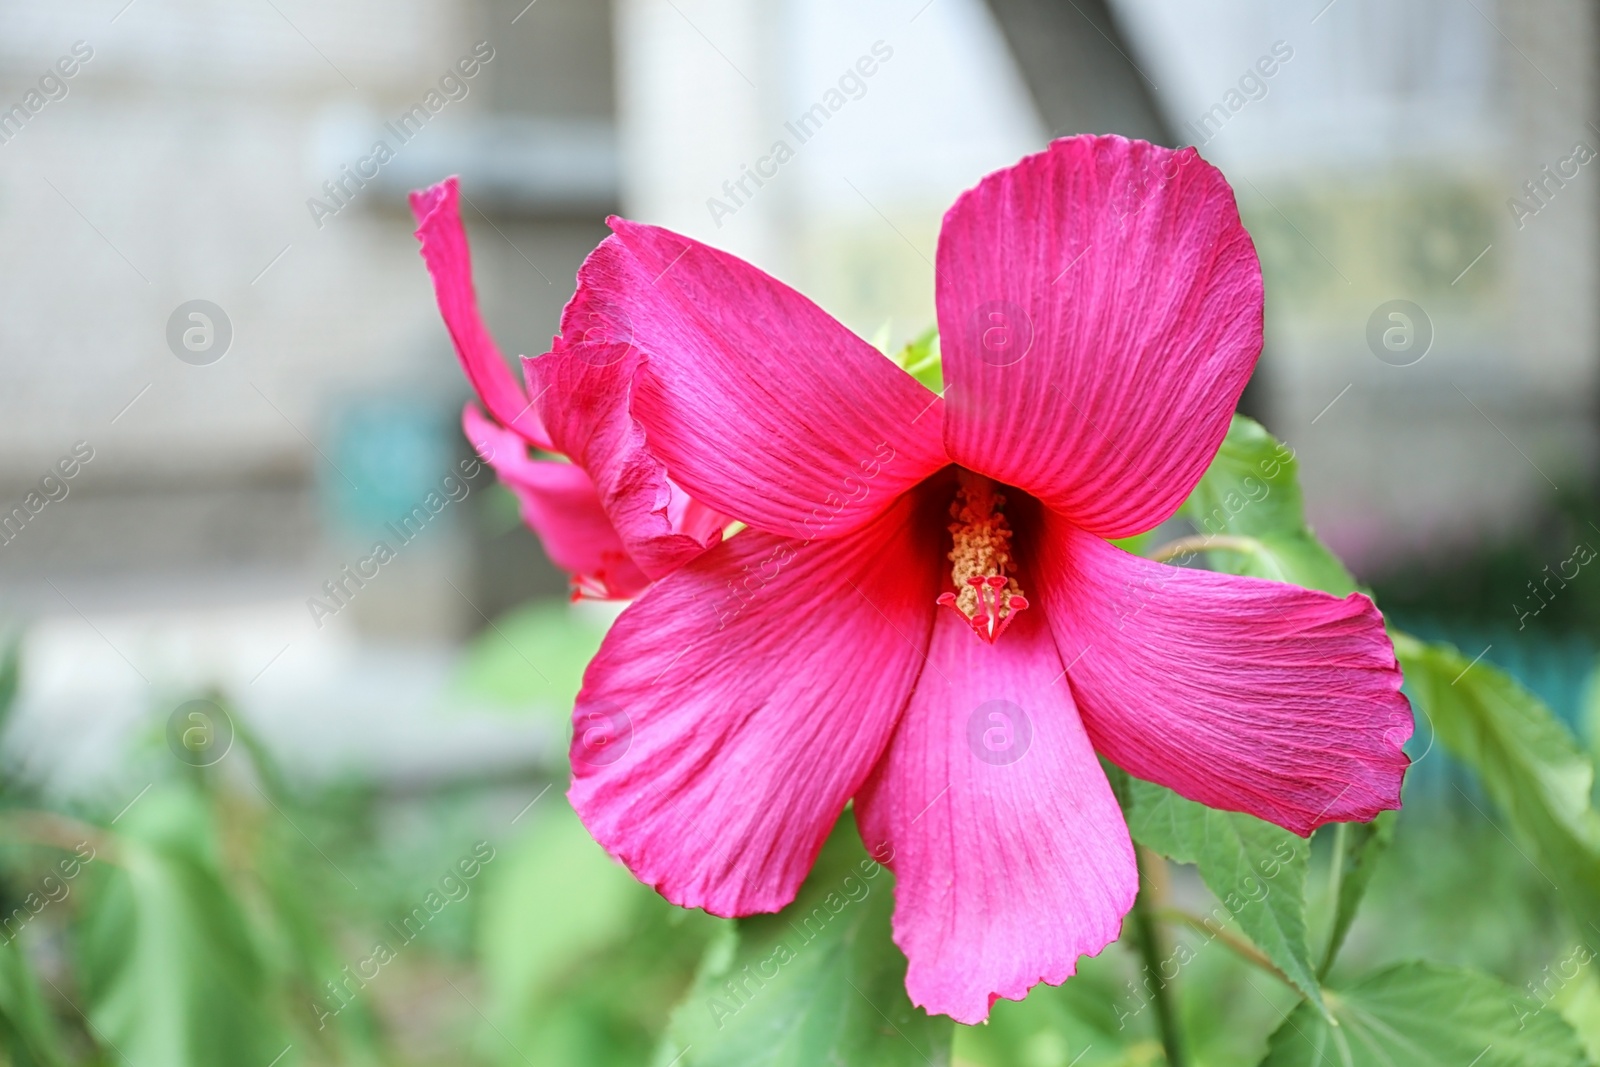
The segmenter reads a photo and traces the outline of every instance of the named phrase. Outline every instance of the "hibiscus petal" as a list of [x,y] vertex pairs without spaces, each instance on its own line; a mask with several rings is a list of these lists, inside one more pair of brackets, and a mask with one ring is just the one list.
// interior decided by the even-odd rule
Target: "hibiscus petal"
[[1123,138],[1081,136],[1055,141],[1047,149],[987,178],[960,198],[945,216],[938,247],[936,292],[947,401],[945,439],[952,460],[1038,496],[1091,533],[1120,538],[1150,529],[1177,511],[1218,449],[1262,345],[1262,281],[1254,247],[1239,218],[1232,192],[1219,172],[1189,148],[1178,152]]
[[995,998],[1020,999],[1039,981],[1057,985],[1075,973],[1079,956],[1096,954],[1116,938],[1137,891],[1136,862],[1124,818],[1080,722],[1048,626],[1032,611],[1024,612],[993,646],[981,641],[953,611],[940,610],[925,670],[882,762],[856,800],[863,841],[878,855],[889,852],[888,864],[896,875],[895,941],[908,956],[907,989],[913,1003],[971,1025],[984,1021]]
[[463,430],[474,448],[518,499],[524,522],[536,533],[550,561],[573,577],[575,587],[598,598],[631,598],[648,586],[650,580],[630,558],[605,512],[592,482],[583,469],[570,463],[530,459],[522,437],[489,420],[469,404],[463,411]]
[[851,537],[805,543],[748,529],[664,578],[617,620],[589,668],[574,713],[572,804],[596,839],[643,881],[677,904],[729,917],[778,910],[792,900],[840,812],[882,753],[924,660],[937,586],[937,511],[908,496]]
[[1214,808],[1246,812],[1305,836],[1326,822],[1369,820],[1385,809],[1398,808],[1412,718],[1391,644],[1376,606],[1361,593],[1340,598],[1287,584],[1160,564],[1124,552],[1053,515],[1030,550],[1038,555],[1039,606],[1048,618],[1095,749],[1129,772]]
[[425,190],[412,191],[409,200],[420,225],[416,231],[433,282],[438,305],[465,373],[490,414],[503,425],[515,429],[524,439],[542,449],[551,450],[551,443],[534,410],[481,319],[472,280],[470,251],[459,213],[457,177],[452,177]]
[[805,297],[734,256],[657,227],[612,218],[615,234],[601,244],[580,269],[578,292],[563,315],[563,340],[585,359],[603,365],[637,355],[644,360],[632,407],[673,478],[697,500],[762,530],[800,539],[841,536],[862,526],[901,493],[947,462],[941,438],[939,398]]
[[660,578],[719,540],[728,519],[715,511],[693,501],[669,479],[664,465],[647,445],[643,429],[628,410],[639,362],[632,352],[612,363],[596,364],[558,336],[550,353],[524,361],[525,375],[556,448],[585,469],[593,479],[601,504],[628,554],[648,577]]

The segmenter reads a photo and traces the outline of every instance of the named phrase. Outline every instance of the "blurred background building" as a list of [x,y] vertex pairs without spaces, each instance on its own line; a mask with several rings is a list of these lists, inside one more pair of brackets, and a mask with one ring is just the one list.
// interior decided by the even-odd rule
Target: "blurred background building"
[[[1552,500],[1586,498],[1594,475],[1596,147],[1593,7],[1577,0],[204,0],[0,3],[0,105],[24,103],[24,118],[0,119],[0,499],[8,509],[77,448],[91,453],[67,487],[0,547],[0,603],[31,625],[23,721],[41,724],[40,737],[93,735],[172,693],[219,684],[284,730],[318,724],[319,749],[398,761],[406,746],[466,762],[488,747],[507,760],[536,758],[539,745],[491,720],[476,734],[425,726],[464,636],[529,596],[561,593],[510,501],[483,475],[335,618],[315,620],[306,602],[449,473],[466,450],[456,426],[466,394],[417,253],[404,192],[459,172],[467,202],[478,283],[493,330],[509,353],[538,354],[611,210],[656,222],[733,250],[817,299],[861,334],[903,340],[933,322],[931,266],[941,214],[958,192],[1055,135],[1112,130],[1195,146],[1233,181],[1267,273],[1269,343],[1247,405],[1301,455],[1309,509],[1319,530],[1367,579],[1469,555],[1547,524]],[[1391,300],[1410,301],[1417,347],[1379,357],[1368,342]],[[440,102],[363,184],[345,177],[432,92]],[[208,351],[178,358],[188,301],[210,301],[224,318]],[[394,722],[423,722],[385,755]]]

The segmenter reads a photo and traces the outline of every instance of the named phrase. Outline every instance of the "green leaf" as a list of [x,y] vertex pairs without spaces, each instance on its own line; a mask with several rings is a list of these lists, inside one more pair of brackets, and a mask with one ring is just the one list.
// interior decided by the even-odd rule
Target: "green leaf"
[[1180,512],[1193,523],[1199,537],[1217,539],[1208,559],[1211,567],[1221,571],[1276,580],[1345,596],[1357,586],[1341,562],[1317,540],[1305,521],[1294,450],[1273,438],[1260,424],[1237,414],[1217,455]]
[[1320,1006],[1320,990],[1308,947],[1305,892],[1309,855],[1308,842],[1287,831],[1246,814],[1213,810],[1162,787],[1129,776],[1125,812],[1132,835],[1138,842],[1180,863],[1194,864],[1221,906],[1206,920],[1220,927],[1230,915],[1257,946],[1303,994]]
[[4,1050],[6,1062],[17,1067],[57,1067],[65,1062],[57,1029],[41,996],[37,981],[25,956],[14,939],[0,941],[0,1049]]
[[80,968],[90,1020],[119,1062],[185,1067],[272,1062],[289,1043],[273,1021],[266,975],[243,915],[221,878],[205,802],[190,788],[157,788],[137,803],[119,828],[119,868],[90,896],[80,940]]
[[1397,631],[1391,635],[1405,675],[1407,690],[1418,708],[1426,714],[1438,743],[1477,773],[1485,791],[1532,851],[1530,858],[1544,877],[1551,882],[1586,934],[1600,929],[1600,817],[1591,804],[1594,764],[1546,706],[1506,674],[1480,660],[1474,662],[1447,644],[1426,644]]
[[943,384],[941,351],[937,327],[930,327],[904,346],[898,353],[891,357],[899,365],[925,386],[936,393],[943,393]]
[[778,914],[746,919],[711,948],[690,993],[676,1011],[664,1045],[658,1050],[658,1067],[673,1061],[681,1067],[812,1067],[823,1064],[870,1064],[874,1067],[940,1067],[949,1063],[953,1023],[946,1017],[931,1017],[911,1004],[904,989],[906,960],[891,941],[892,875],[865,853],[851,817],[846,813],[832,833],[795,902]]
[[485,1026],[478,1036],[483,1059],[512,1067],[578,1067],[646,1063],[690,983],[711,935],[732,922],[674,906],[637,881],[596,843],[558,792],[537,802],[518,822],[519,838],[499,846],[499,857],[485,867],[477,926],[478,953],[487,997]]
[[1147,555],[1149,550],[1158,546],[1153,544],[1155,531],[1151,530],[1143,533],[1121,538],[1110,539],[1110,543],[1131,554],[1138,555]]
[[1338,1025],[1332,1026],[1306,1003],[1297,1008],[1273,1035],[1261,1067],[1548,1067],[1576,1067],[1586,1062],[1576,1035],[1555,1009],[1546,1010],[1523,992],[1478,972],[1423,963],[1404,963],[1370,975],[1345,990],[1328,993],[1327,1000]]
[[1393,810],[1381,812],[1372,822],[1343,824],[1341,831],[1342,852],[1338,860],[1341,872],[1334,916],[1327,945],[1318,974],[1324,977],[1331,967],[1354,919],[1379,860],[1392,842],[1397,813]]
[[[336,875],[313,842],[300,832],[305,819],[339,817],[350,822],[360,817],[344,807],[350,800],[331,792],[318,797],[314,811],[303,807],[274,753],[218,691],[207,694],[229,716],[238,753],[248,760],[257,782],[258,795],[269,804],[264,822],[250,821],[251,869],[259,894],[262,954],[271,981],[277,984],[286,1001],[291,1022],[305,1034],[308,1058],[329,1060],[345,1067],[365,1067],[383,1062],[379,1024],[369,1003],[359,998],[341,1002],[331,996],[327,984],[347,980],[341,972],[350,962],[346,950],[335,942],[333,932],[342,917],[329,899],[326,888],[307,868],[332,876]],[[196,780],[204,785],[215,785],[214,775],[204,775]],[[215,810],[236,812],[243,810],[226,803]],[[230,827],[222,823],[225,837]]]

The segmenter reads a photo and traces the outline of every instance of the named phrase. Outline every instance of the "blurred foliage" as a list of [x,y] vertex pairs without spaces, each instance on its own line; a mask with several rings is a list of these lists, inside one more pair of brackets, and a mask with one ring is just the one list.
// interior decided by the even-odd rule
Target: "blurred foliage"
[[135,1063],[270,1062],[287,1043],[271,999],[266,965],[255,935],[234,892],[223,882],[216,828],[205,797],[189,784],[173,783],[155,788],[122,820],[116,840],[116,874],[90,882],[81,926],[75,939],[84,1010],[96,1035],[121,1057]]
[[1594,764],[1567,731],[1533,696],[1506,675],[1490,667],[1475,664],[1451,647],[1423,644],[1404,634],[1395,634],[1395,644],[1412,696],[1427,715],[1439,743],[1476,772],[1483,789],[1533,850],[1530,860],[1552,883],[1582,929],[1600,929],[1600,817],[1593,807]]
[[466,650],[453,687],[461,698],[522,713],[533,711],[549,722],[564,726],[581,685],[583,673],[606,628],[591,616],[580,614],[564,602],[540,600],[507,613]]
[[670,1012],[684,993],[704,948],[724,921],[674,908],[637,882],[595,843],[562,798],[552,797],[544,817],[506,848],[507,858],[481,904],[478,950],[495,1034],[481,1043],[490,1061],[513,1067],[531,1062],[559,1067],[646,1062]]
[[39,983],[14,940],[0,944],[0,1045],[8,1061],[18,1067],[55,1067],[63,1062],[61,1039],[41,992]]

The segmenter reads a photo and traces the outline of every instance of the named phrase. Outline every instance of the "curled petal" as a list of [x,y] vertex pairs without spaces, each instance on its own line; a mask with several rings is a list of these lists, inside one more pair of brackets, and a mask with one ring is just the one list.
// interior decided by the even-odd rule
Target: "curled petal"
[[480,316],[472,278],[470,251],[459,213],[458,179],[452,176],[437,185],[410,193],[410,202],[419,224],[416,233],[434,285],[437,302],[465,373],[490,414],[502,425],[514,430],[535,447],[551,451],[551,443],[532,405],[505,361]]
[[[580,271],[578,292],[564,313],[562,339],[568,353],[598,368],[635,362],[641,367],[630,402],[655,454],[692,498],[761,530],[803,540],[847,535],[883,511],[896,497],[947,462],[940,436],[940,399],[806,298],[742,260],[666,230],[613,218],[614,233],[595,250]],[[546,422],[558,420],[546,398]],[[553,403],[565,403],[567,394],[557,392]]]
[[650,581],[628,554],[605,512],[593,483],[581,467],[563,461],[530,459],[522,437],[486,418],[470,404],[463,410],[463,430],[475,449],[517,498],[524,522],[535,532],[551,561],[571,576],[575,590],[597,598],[631,598],[644,590]]
[[629,556],[650,579],[662,577],[720,540],[726,517],[689,497],[670,477],[630,410],[639,364],[636,354],[627,354],[613,363],[597,364],[558,336],[549,354],[524,361],[525,374],[556,447],[589,473],[602,506]]

